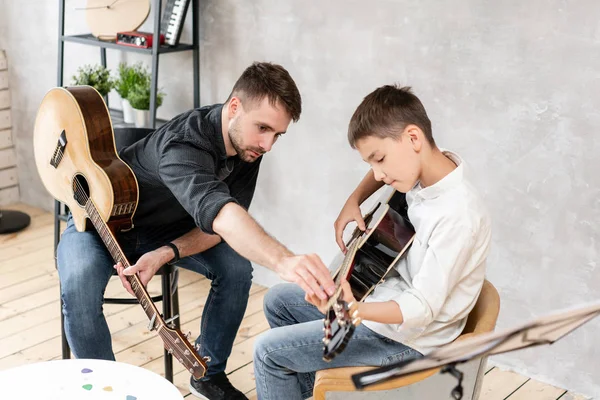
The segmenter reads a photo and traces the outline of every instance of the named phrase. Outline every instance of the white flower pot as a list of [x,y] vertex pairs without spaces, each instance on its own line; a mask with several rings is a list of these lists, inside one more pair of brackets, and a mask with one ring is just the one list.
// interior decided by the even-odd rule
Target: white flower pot
[[122,99],[122,101],[123,119],[125,123],[134,123],[135,121],[134,110],[127,99]]
[[135,115],[135,127],[140,128],[150,127],[150,114],[149,110],[140,110],[134,109]]

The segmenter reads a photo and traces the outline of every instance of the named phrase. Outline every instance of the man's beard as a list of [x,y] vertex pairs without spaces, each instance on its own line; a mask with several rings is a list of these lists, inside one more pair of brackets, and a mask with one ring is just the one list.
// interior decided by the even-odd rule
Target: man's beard
[[232,125],[228,131],[229,138],[231,143],[240,159],[246,162],[252,162],[256,161],[259,157],[255,157],[249,152],[253,151],[261,155],[265,152],[261,149],[249,149],[244,146],[242,142],[241,133],[239,127],[239,121],[235,120]]

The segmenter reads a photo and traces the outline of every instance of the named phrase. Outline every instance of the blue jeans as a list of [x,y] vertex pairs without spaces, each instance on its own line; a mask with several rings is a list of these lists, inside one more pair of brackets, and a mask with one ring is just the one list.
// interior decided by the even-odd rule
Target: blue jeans
[[267,319],[272,329],[258,336],[254,349],[254,366],[258,399],[263,400],[281,399],[292,400],[304,399],[312,396],[315,372],[323,369],[352,366],[381,366],[407,359],[422,356],[419,352],[409,347],[385,337],[371,330],[362,324],[357,327],[345,350],[330,362],[326,362],[322,359],[323,353],[323,314],[315,307],[304,300],[304,291],[295,284],[282,284],[272,287],[265,296],[264,308]]
[[[110,333],[103,312],[103,299],[106,286],[113,273],[114,262],[96,231],[77,232],[70,217],[58,246],[57,257],[66,336],[75,357],[114,360]],[[176,265],[202,274],[212,281],[210,291],[203,310],[199,336],[195,342],[200,345],[200,356],[211,356],[207,376],[224,371],[238,329],[245,313],[252,281],[252,267],[250,262],[239,255],[224,242],[204,252],[183,258]],[[191,230],[193,225],[159,227],[154,230],[143,230],[137,229],[117,235],[117,240],[132,264],[143,254],[162,246]]]

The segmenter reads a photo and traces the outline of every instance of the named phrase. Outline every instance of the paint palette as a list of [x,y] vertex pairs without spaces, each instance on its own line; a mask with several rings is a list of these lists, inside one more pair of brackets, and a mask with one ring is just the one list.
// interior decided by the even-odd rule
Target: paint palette
[[183,400],[182,396],[175,386],[159,375],[146,369],[123,363],[101,360],[74,359],[70,360],[58,360],[39,363],[22,366],[0,372],[0,398],[4,399],[35,400],[43,399],[52,400],[148,400],[154,399],[169,400]]

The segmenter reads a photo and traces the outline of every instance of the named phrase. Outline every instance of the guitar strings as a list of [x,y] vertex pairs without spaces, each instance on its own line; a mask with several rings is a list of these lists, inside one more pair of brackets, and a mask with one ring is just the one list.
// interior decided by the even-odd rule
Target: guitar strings
[[[169,336],[164,336],[159,333],[160,336],[170,345],[173,352],[177,351],[181,358],[176,360],[183,364],[183,358],[185,358],[188,364],[189,364],[194,368],[194,363],[198,362],[199,366],[203,366],[206,372],[206,368],[202,361],[200,361],[201,357],[194,349],[191,345],[185,349],[189,351],[191,347],[190,354],[195,354],[200,358],[192,357],[190,360],[189,356],[179,350],[175,340],[179,340],[182,342],[184,341],[179,338],[173,339]],[[81,185],[79,181],[75,180],[75,186],[76,194],[85,202],[86,206],[90,200],[89,196],[87,194]],[[149,302],[155,307],[152,307],[155,314],[161,315],[160,314],[152,301]],[[133,281],[139,289],[140,285],[138,283],[137,279],[133,279]],[[105,225],[101,225],[102,229],[107,229]],[[144,298],[143,299],[148,303],[148,299]],[[189,340],[185,339],[184,340],[189,344]],[[89,217],[92,218],[92,216],[88,214]],[[177,333],[177,329],[173,331]],[[115,251],[118,249],[112,249]],[[145,304],[148,306],[150,304]],[[132,287],[133,289],[133,282]]]

